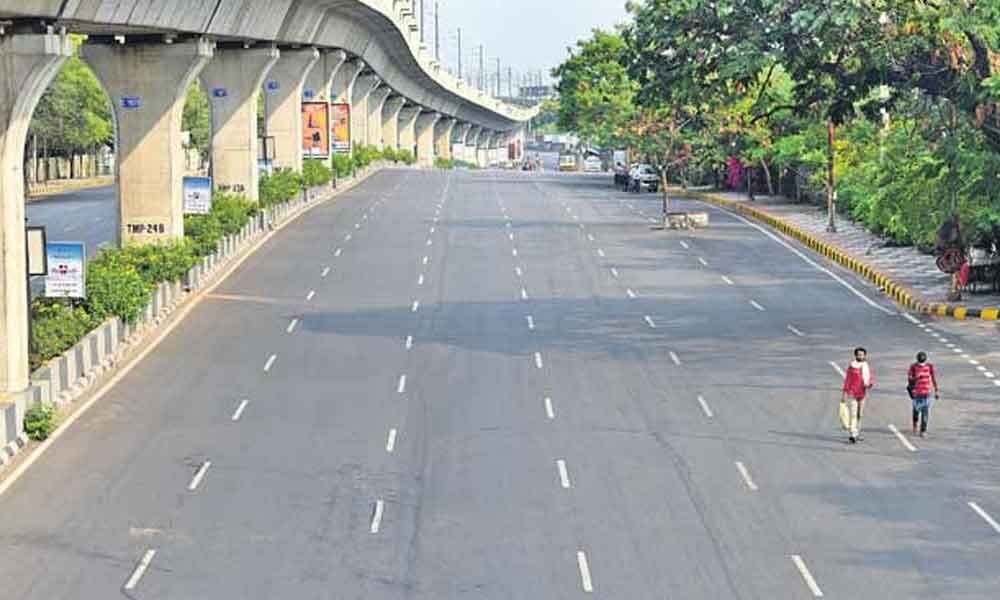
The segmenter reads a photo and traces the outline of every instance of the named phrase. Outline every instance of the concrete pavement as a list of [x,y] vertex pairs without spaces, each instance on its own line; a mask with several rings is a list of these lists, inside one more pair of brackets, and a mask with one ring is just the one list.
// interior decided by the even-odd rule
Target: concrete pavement
[[[24,598],[485,598],[990,598],[1000,583],[994,564],[1000,537],[988,519],[1000,518],[996,391],[985,341],[907,319],[864,283],[786,241],[713,207],[711,229],[693,232],[654,231],[659,196],[616,193],[607,176],[398,170],[385,172],[283,230],[234,274],[0,499],[0,574],[5,596]],[[879,383],[865,416],[866,441],[849,447],[835,425],[840,374],[854,345],[868,345]],[[933,410],[929,439],[908,437],[905,368],[917,349],[928,349],[942,379],[944,398]]]

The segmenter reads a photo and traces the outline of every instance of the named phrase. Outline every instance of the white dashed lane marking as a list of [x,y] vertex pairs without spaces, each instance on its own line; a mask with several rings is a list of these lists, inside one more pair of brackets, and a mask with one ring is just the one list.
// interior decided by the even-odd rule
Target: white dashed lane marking
[[968,506],[980,516],[995,532],[1000,533],[1000,524],[990,515],[975,502],[969,501]]
[[413,345],[413,336],[411,335],[412,336],[407,336],[407,337],[404,344],[406,350],[408,350],[412,349]]
[[189,484],[188,491],[195,491],[198,487],[204,478],[204,477],[211,465],[211,462],[206,460],[200,467]]
[[593,593],[593,583],[586,554],[582,551],[577,551],[577,559],[581,580],[582,588],[585,593]]
[[299,318],[294,318],[289,324],[287,328],[286,327],[286,332],[290,334],[292,333],[299,322]]
[[915,452],[918,450],[895,425],[890,423],[888,426],[888,428],[906,449],[911,452]]
[[310,301],[314,298],[316,293],[314,290],[310,290],[307,295],[306,297],[306,301]]
[[376,501],[373,512],[370,529],[371,534],[375,534],[379,532],[384,510],[384,503],[381,499]]
[[397,393],[401,394],[405,392],[406,387],[407,377],[405,374],[399,376],[397,387]]
[[645,321],[650,328],[656,328],[656,324],[653,320],[649,315],[647,315],[643,317]]
[[670,350],[669,355],[671,360],[676,366],[680,366],[682,364],[681,361],[676,353]]
[[798,555],[791,555],[792,561],[814,597],[823,597],[823,594],[815,579],[809,570],[803,558]]
[[275,354],[270,355],[265,364],[264,369],[265,372],[269,372],[275,362],[277,357]]
[[554,408],[552,401],[550,397],[544,397],[544,405],[547,418],[551,420],[555,419],[555,415]]
[[542,356],[540,352],[535,352],[534,354],[534,358],[535,364],[538,369],[542,369],[544,365],[543,362]]
[[799,337],[804,337],[805,335],[803,332],[792,325],[788,325],[787,327],[790,332]]
[[239,421],[244,412],[248,405],[249,401],[245,399],[239,403],[231,418],[233,422]]
[[713,412],[706,401],[703,396],[699,395],[697,399],[706,417],[710,419],[714,417],[714,413]]
[[635,299],[637,297],[635,292],[630,288],[629,287],[626,291],[627,296],[631,299]]
[[571,485],[565,461],[561,459],[556,461],[557,465],[557,469],[559,474],[560,483],[562,488],[567,489],[571,487]]
[[723,281],[729,285],[734,285],[734,282],[728,277],[724,275],[721,276],[721,277]]
[[535,328],[535,323],[533,317],[534,316],[528,315],[526,318],[529,330],[534,330]]
[[325,267],[322,272],[321,275],[321,277],[325,278],[329,275],[330,271],[330,267]]
[[842,377],[845,377],[845,373],[843,369],[836,363],[832,361],[829,361],[829,365]]
[[698,260],[701,265],[705,267],[708,267],[708,263],[707,262],[704,258],[700,257],[698,257]]
[[124,590],[129,591],[133,590],[137,585],[149,567],[157,551],[154,549],[149,549],[144,554],[135,568],[132,574],[126,583],[125,582]]
[[411,308],[411,312],[417,312],[419,308],[420,304],[418,300],[416,300],[412,303]]
[[735,464],[745,484],[750,491],[758,491],[758,487],[750,475],[749,471],[745,465],[741,461],[736,461]]
[[750,300],[751,307],[752,306],[759,311],[763,312],[766,310],[762,305],[757,302],[753,300]]
[[684,241],[679,241],[680,245],[685,249],[689,249],[691,247]]
[[397,431],[395,428],[391,428],[388,434],[386,446],[386,453],[392,453],[395,447],[397,436]]

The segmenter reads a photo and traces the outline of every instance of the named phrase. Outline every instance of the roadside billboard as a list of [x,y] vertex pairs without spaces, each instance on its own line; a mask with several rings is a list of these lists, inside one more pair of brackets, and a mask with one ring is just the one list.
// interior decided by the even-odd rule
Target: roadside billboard
[[209,177],[199,177],[185,176],[183,179],[183,214],[199,215],[210,214],[212,206],[212,179]]
[[46,258],[48,270],[45,279],[45,296],[51,298],[86,298],[85,271],[85,248],[83,243],[77,242],[53,242],[46,244]]
[[334,152],[343,153],[350,152],[351,148],[350,135],[350,104],[330,104],[330,110],[331,112],[330,117],[332,148]]
[[304,155],[308,158],[328,157],[330,151],[329,134],[330,130],[329,123],[329,104],[325,102],[307,102],[302,104],[303,144]]

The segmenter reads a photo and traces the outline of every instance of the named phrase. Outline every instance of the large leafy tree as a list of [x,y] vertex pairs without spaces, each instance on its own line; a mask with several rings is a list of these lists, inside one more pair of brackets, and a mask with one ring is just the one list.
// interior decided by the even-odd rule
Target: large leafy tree
[[558,114],[560,127],[566,130],[576,132],[583,141],[600,146],[609,147],[623,143],[628,137],[628,130],[636,111],[634,99],[637,88],[623,65],[623,59],[626,47],[620,34],[595,29],[591,38],[578,42],[577,47],[569,49],[569,58],[553,71],[553,76],[559,80],[558,89],[560,101]]

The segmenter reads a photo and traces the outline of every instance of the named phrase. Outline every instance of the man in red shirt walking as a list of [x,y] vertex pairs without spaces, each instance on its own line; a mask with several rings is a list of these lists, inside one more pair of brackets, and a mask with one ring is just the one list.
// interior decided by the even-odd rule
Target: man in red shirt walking
[[845,379],[842,391],[841,403],[846,405],[849,416],[847,426],[849,434],[849,442],[853,444],[860,440],[860,425],[863,412],[863,405],[868,391],[873,387],[875,382],[873,370],[867,360],[867,350],[861,347],[854,349],[854,359],[849,366],[845,374]]
[[912,415],[913,433],[917,434],[919,424],[919,434],[922,438],[926,436],[931,401],[930,394],[933,389],[935,399],[939,399],[939,391],[934,366],[928,362],[927,353],[920,351],[916,357],[916,363],[912,364],[908,371],[908,388],[912,401]]

